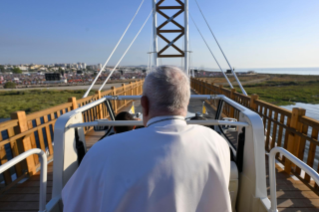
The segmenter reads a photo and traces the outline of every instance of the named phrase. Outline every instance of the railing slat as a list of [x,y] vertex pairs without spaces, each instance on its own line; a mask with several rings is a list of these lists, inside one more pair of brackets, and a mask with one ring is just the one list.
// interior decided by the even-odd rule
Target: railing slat
[[[315,157],[316,149],[316,145],[314,143],[310,143],[310,145],[308,155],[307,164],[311,167],[313,167],[313,165]],[[312,131],[311,137],[315,139],[319,138],[318,137],[318,130],[313,128]],[[305,176],[305,180],[306,182],[310,182],[310,177],[307,173]]]

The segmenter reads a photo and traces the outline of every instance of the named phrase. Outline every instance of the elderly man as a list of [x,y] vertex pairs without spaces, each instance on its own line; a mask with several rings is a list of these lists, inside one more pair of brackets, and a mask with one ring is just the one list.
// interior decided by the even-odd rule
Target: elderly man
[[105,138],[108,142],[100,142],[94,145],[84,158],[81,165],[63,189],[62,196],[65,211],[104,211],[117,212],[124,211],[141,212],[145,211],[156,212],[169,212],[173,211],[184,212],[210,212],[214,211],[219,212],[231,211],[230,199],[228,189],[230,174],[230,156],[229,147],[225,140],[212,130],[203,126],[186,124],[185,118],[190,97],[190,87],[188,78],[179,68],[168,66],[162,66],[147,75],[143,88],[143,95],[141,99],[141,104],[143,108],[143,120],[145,128],[115,135]]

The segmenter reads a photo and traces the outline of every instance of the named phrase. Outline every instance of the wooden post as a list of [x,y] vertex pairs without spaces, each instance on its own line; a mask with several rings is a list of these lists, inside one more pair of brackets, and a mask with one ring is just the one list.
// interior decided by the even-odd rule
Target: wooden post
[[255,101],[256,100],[260,97],[256,94],[252,94],[254,95],[251,95],[250,102],[250,109],[254,110],[252,111],[257,111],[257,105]]
[[72,110],[74,110],[78,108],[77,101],[76,102],[76,97],[72,97],[68,99],[69,100],[67,101],[72,103]]
[[223,85],[219,85],[219,90],[220,94],[223,94],[223,90],[222,92]]
[[[235,99],[235,95],[234,94],[236,93],[236,89],[233,88],[232,90],[231,88],[230,99],[234,100]],[[234,107],[230,105],[230,109],[229,114],[230,112],[229,116],[233,118],[234,118]]]
[[[124,92],[125,97],[127,95],[126,91],[126,87],[124,82],[122,85]],[[124,100],[124,106],[128,105],[127,104],[127,100]]]
[[[36,168],[34,158],[32,155],[26,158],[26,159],[28,174],[31,176],[35,174],[36,172]],[[32,149],[31,139],[31,135],[27,135],[29,136],[24,137],[23,141],[24,151],[28,151],[28,150]]]
[[133,95],[133,90],[132,87],[133,89],[133,84],[134,83],[130,82],[130,95]]
[[[293,108],[292,113],[292,115],[290,123],[290,127],[300,132],[302,124],[298,122],[300,117],[305,115],[305,109],[299,108]],[[293,154],[297,156],[297,151],[299,151],[300,141],[300,136],[298,136],[293,133],[289,133],[288,138],[287,150]],[[285,173],[286,171],[290,175],[291,167],[294,166],[291,161],[286,158],[285,161]]]
[[[16,169],[17,175],[18,177],[22,175],[23,170],[28,170],[28,174],[33,175],[35,172],[35,165],[34,158],[33,156],[29,156],[26,160],[21,162],[16,165]],[[18,126],[15,130],[15,134],[18,134],[24,132],[28,130],[28,125],[26,117],[25,111],[18,111],[11,114],[11,119],[17,119],[18,121]],[[14,155],[15,157],[19,155],[21,153],[30,149],[31,149],[31,141],[30,136],[26,136],[26,137],[22,139],[18,139],[15,143],[13,148]]]
[[[118,112],[117,104],[117,100],[114,100],[114,111],[116,115]],[[114,86],[111,87],[112,91],[114,97],[116,94],[116,90]]]
[[[105,117],[103,115],[102,104],[99,104],[97,108],[98,108],[98,110],[97,114],[99,118],[99,119],[103,119]],[[96,91],[97,96],[98,95],[97,99],[101,99],[101,91],[97,90],[99,91]]]
[[[45,128],[47,137],[48,147],[50,155],[54,156],[53,155],[53,152],[54,154],[53,149],[51,135],[50,129],[48,124]],[[44,123],[50,122],[48,120],[48,115],[46,115],[42,118],[44,118]]]

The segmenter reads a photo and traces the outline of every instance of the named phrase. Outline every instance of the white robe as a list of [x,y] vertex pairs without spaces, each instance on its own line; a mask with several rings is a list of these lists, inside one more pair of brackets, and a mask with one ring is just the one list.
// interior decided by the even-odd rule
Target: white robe
[[185,212],[227,212],[232,210],[228,190],[230,175],[230,156],[229,147],[225,140],[214,131],[206,127],[198,125],[187,125],[183,117],[177,116],[157,117],[149,120],[148,127],[114,135],[107,137],[94,145],[85,156],[80,166],[65,186],[62,192],[62,197],[64,205],[64,211],[117,212],[127,211],[136,212],[148,211],[153,212],[168,212],[172,211]]

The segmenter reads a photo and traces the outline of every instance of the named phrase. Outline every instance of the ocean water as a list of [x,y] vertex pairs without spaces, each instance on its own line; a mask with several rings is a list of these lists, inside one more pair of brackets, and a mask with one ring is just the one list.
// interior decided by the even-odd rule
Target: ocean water
[[292,110],[292,108],[297,107],[298,107],[302,108],[306,110],[306,116],[310,117],[319,121],[319,104],[314,104],[302,103],[298,102],[296,103],[294,104],[296,105],[280,106],[281,107],[282,107],[286,109]]
[[[310,117],[319,121],[319,104],[310,104],[297,102],[295,105],[281,106],[282,107],[287,109],[292,110],[292,108],[297,107],[304,108],[306,111],[306,116]],[[319,163],[319,149],[317,146],[316,150],[314,162],[313,167],[316,171],[317,170]],[[306,141],[304,156],[303,161],[306,162],[307,162],[308,154],[310,145],[310,141]],[[308,132],[308,136],[311,136],[312,130],[309,126]]]
[[[241,68],[235,69],[235,72],[240,72],[255,71],[256,73],[271,74],[282,74],[301,75],[319,75],[319,67],[316,67],[312,68],[245,68],[239,69]],[[205,68],[205,70],[218,72],[221,70],[217,69],[213,69]],[[225,68],[224,70],[226,70]]]
[[[261,73],[276,74],[284,74],[301,75],[319,75],[319,67],[315,68],[278,68],[260,69],[259,68],[253,69],[249,69],[249,70],[253,70],[257,73]],[[237,70],[240,71],[240,69]],[[248,69],[246,69],[247,70],[248,72]]]

